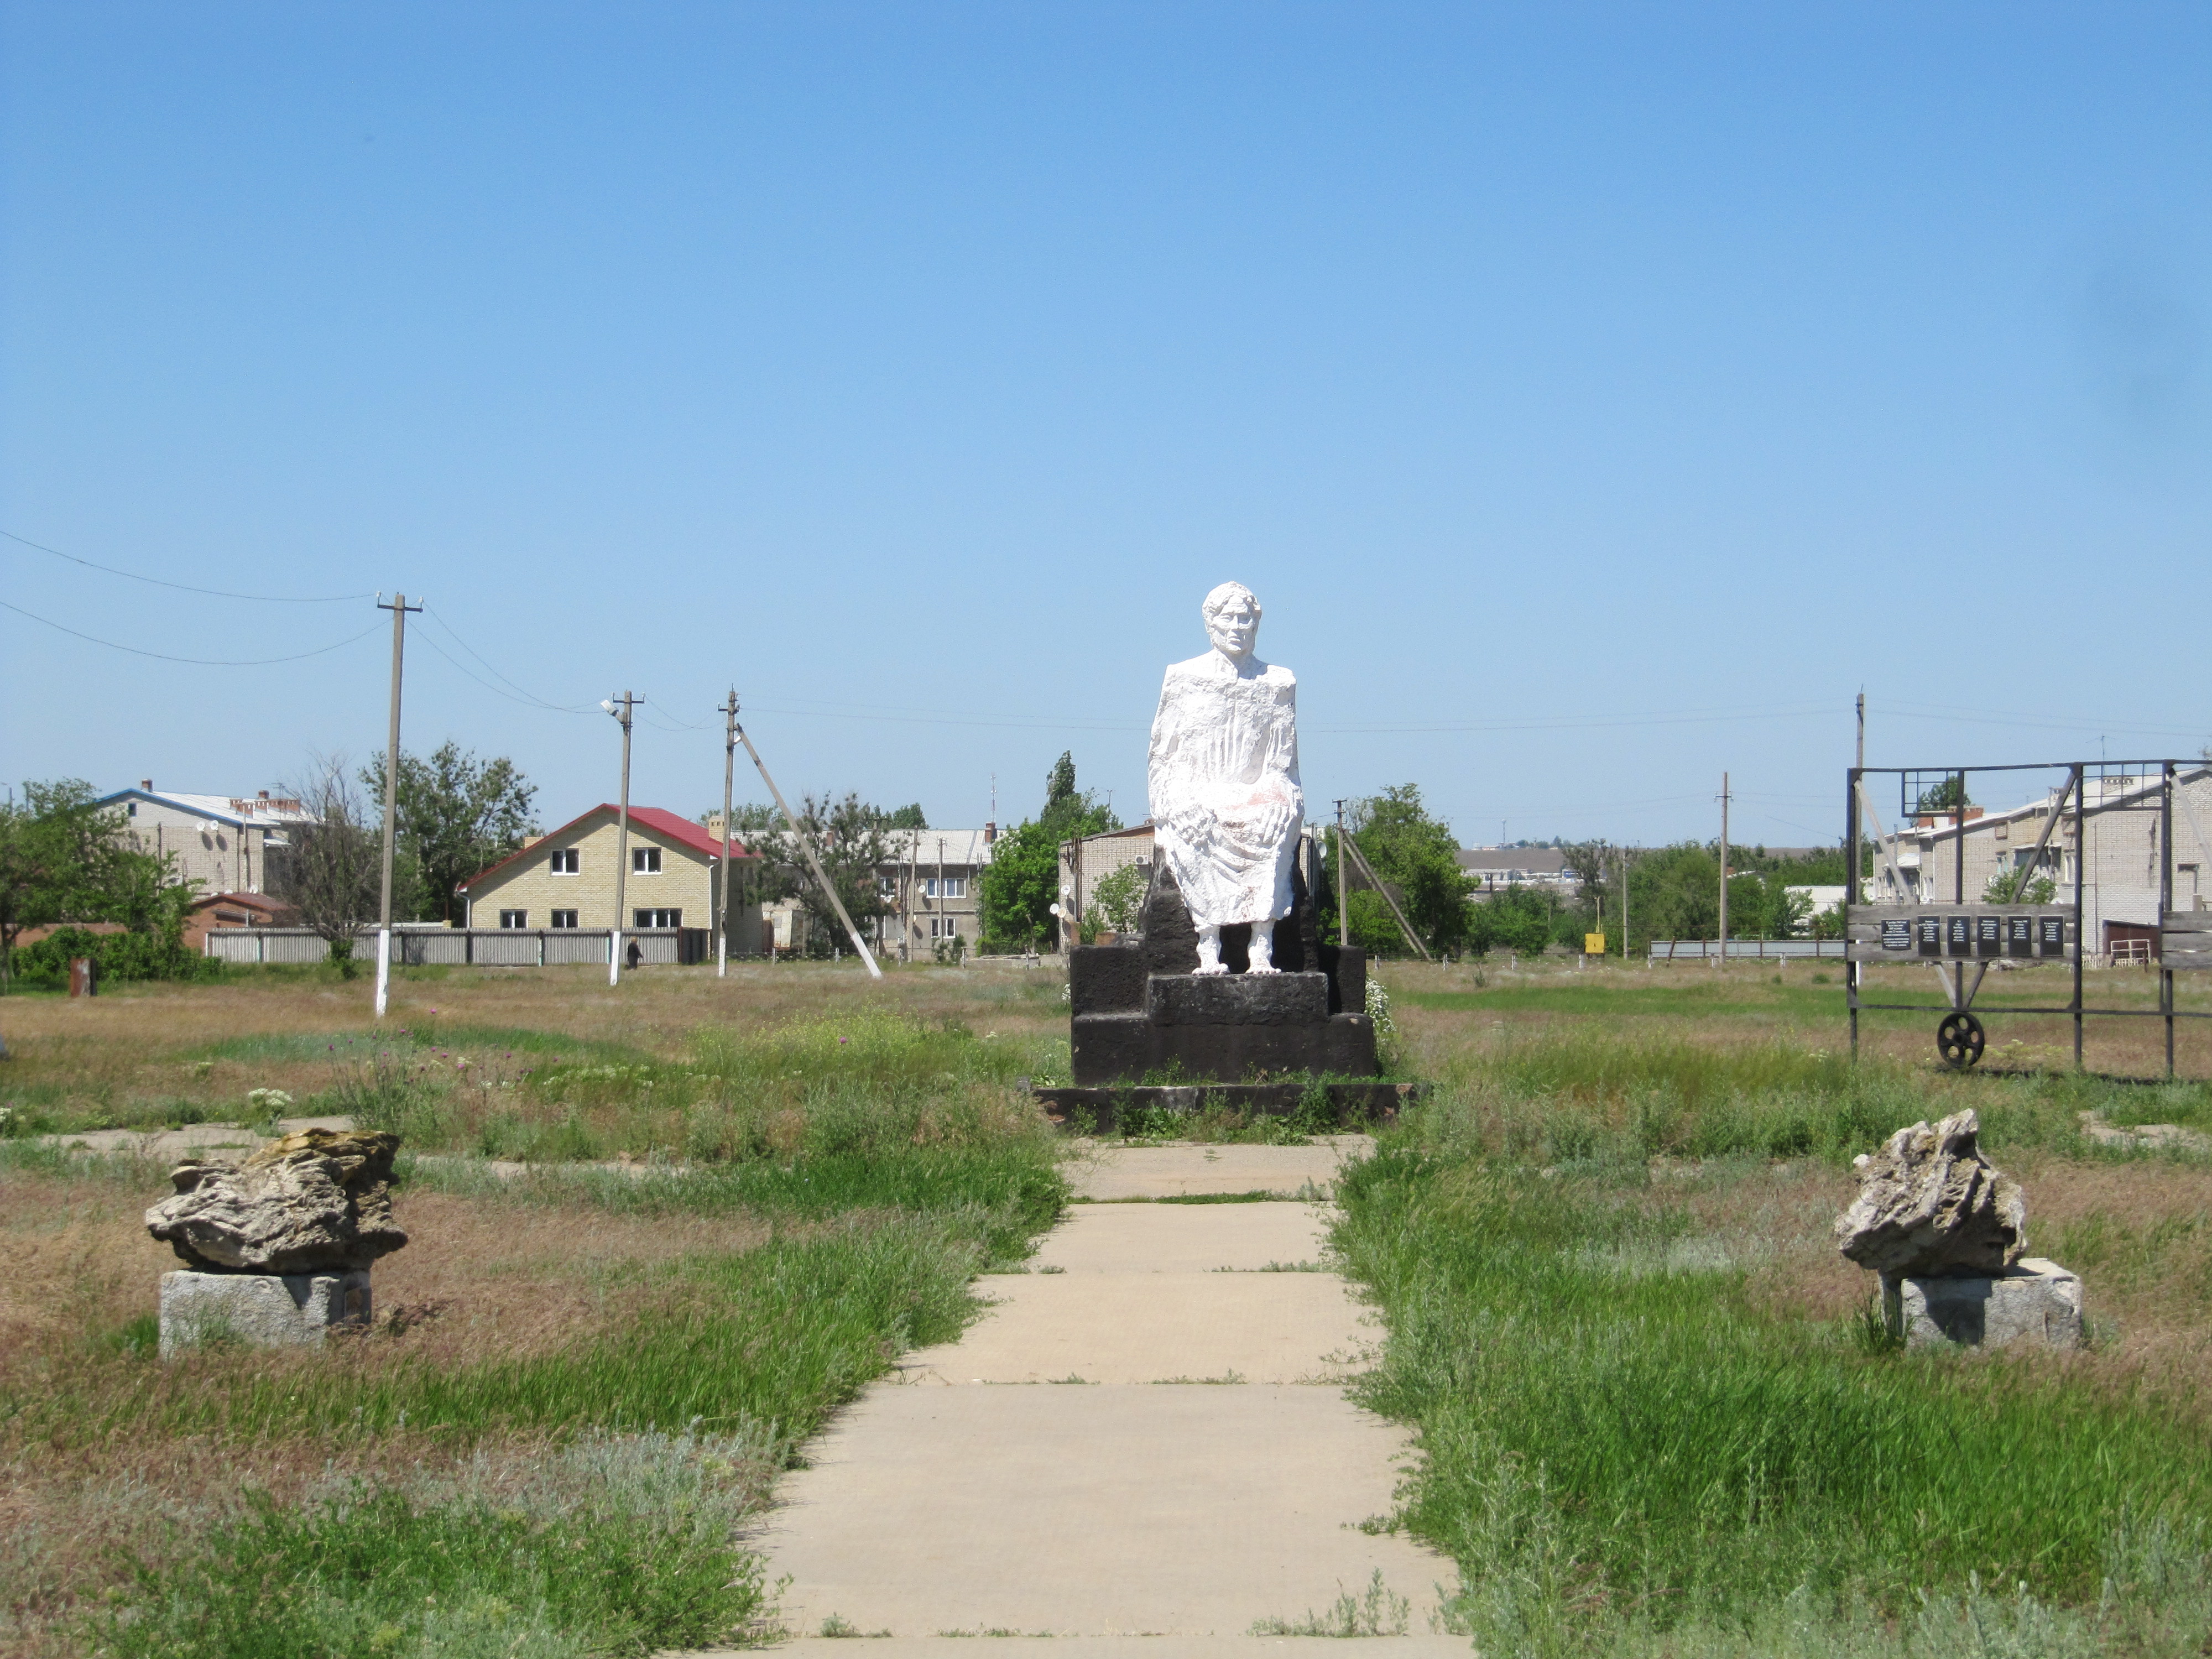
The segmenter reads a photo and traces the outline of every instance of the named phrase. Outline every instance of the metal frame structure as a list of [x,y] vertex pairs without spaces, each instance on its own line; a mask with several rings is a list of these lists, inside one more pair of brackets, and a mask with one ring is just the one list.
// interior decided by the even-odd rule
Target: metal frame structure
[[[2153,760],[2052,763],[1934,769],[1851,767],[1848,771],[1844,842],[1847,876],[1842,910],[1844,938],[1851,939],[1851,912],[1887,908],[1853,902],[1861,881],[1862,810],[1868,778],[1894,775],[1899,780],[1899,835],[1916,811],[1911,802],[1915,787],[1934,780],[1956,778],[1960,787],[1953,818],[1957,842],[1951,908],[1964,915],[1967,777],[1975,773],[2066,772],[2067,781],[2045,816],[2035,848],[2021,869],[2023,883],[2039,866],[2053,831],[2071,806],[2074,872],[2070,903],[2062,906],[2071,925],[2072,996],[2065,1006],[2006,1006],[2002,1013],[2069,1015],[2072,1021],[2075,1066],[2083,1066],[2084,1020],[2090,1016],[2160,1018],[2164,1021],[2166,1077],[2174,1078],[2176,1019],[2212,1018],[2212,1011],[2179,1011],[2175,1006],[2172,944],[2174,857],[2172,832],[2177,771],[2201,767],[2201,761]],[[2090,1008],[2085,1002],[2083,919],[2087,850],[2086,783],[2090,775],[2147,775],[2152,768],[2159,769],[2160,927],[2161,939],[2159,1007],[2155,1008]],[[1863,1001],[1860,995],[1863,960],[1853,957],[1845,975],[1852,1059],[1858,1059],[1860,1011],[1935,1012],[1945,1015],[1938,1036],[1948,1060],[1963,1069],[1980,1056],[1980,1023],[1972,1012],[1988,964],[1977,959],[1971,985],[1966,979],[1967,956],[1932,963],[1944,980],[1948,1005]],[[1970,1030],[1974,1038],[1970,1058],[1952,1059],[1948,1036],[1955,1030]],[[2188,967],[2212,965],[2192,959]]]

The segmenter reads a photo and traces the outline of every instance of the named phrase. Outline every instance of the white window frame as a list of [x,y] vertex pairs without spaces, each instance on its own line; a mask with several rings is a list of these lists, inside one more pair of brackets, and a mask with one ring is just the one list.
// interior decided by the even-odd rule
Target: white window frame
[[661,848],[658,847],[637,847],[630,849],[632,860],[631,875],[662,874]]
[[503,908],[499,911],[499,927],[503,930],[526,930],[528,927],[527,908]]
[[678,928],[682,927],[680,907],[637,907],[633,909],[633,927],[639,929],[660,928]]
[[943,897],[951,900],[964,900],[967,896],[966,889],[967,880],[964,876],[948,875],[943,878]]
[[554,876],[574,876],[580,873],[580,860],[579,849],[573,848],[553,849],[549,857],[549,873]]
[[558,930],[575,929],[578,926],[578,911],[573,908],[551,910],[550,927]]

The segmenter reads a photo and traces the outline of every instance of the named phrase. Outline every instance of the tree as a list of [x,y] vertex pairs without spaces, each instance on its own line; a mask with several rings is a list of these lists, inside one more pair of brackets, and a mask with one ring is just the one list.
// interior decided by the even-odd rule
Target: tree
[[1149,869],[1145,864],[1131,861],[1099,879],[1093,888],[1090,908],[1103,927],[1121,934],[1137,930],[1148,884]]
[[922,806],[917,802],[892,810],[884,817],[884,825],[886,829],[899,830],[919,830],[928,829]]
[[2056,897],[2057,885],[2054,878],[2047,875],[2033,875],[2026,866],[1994,873],[1986,884],[1983,897],[1984,903],[2048,905]]
[[343,756],[312,757],[307,777],[287,788],[314,821],[287,829],[291,848],[272,884],[273,896],[295,907],[304,924],[329,945],[331,955],[346,977],[353,976],[355,937],[359,928],[377,916],[380,896],[380,837],[368,824],[366,810],[349,778]]
[[1048,775],[1046,801],[1038,818],[1018,825],[1000,836],[992,849],[992,859],[978,877],[980,923],[987,947],[1003,950],[1033,948],[1058,938],[1057,921],[1051,909],[1059,901],[1059,857],[1060,846],[1068,841],[1121,828],[1121,821],[1090,793],[1079,793],[1072,751],[1064,751]]
[[[449,740],[427,757],[402,752],[398,776],[395,861],[394,915],[454,922],[460,906],[454,890],[470,877],[518,851],[537,828],[532,808],[537,789],[506,757],[483,761]],[[380,750],[359,776],[372,802],[383,799],[385,757]]]
[[[842,800],[804,795],[799,820],[837,896],[864,936],[870,921],[889,911],[878,879],[878,868],[892,856],[885,831],[886,814],[849,792]],[[763,897],[771,899],[796,894],[810,924],[805,930],[808,954],[825,957],[848,943],[842,922],[806,863],[798,839],[788,825],[756,828],[751,845],[763,855]]]
[[[1468,947],[1471,939],[1470,898],[1476,885],[1458,866],[1456,840],[1445,823],[1427,814],[1417,785],[1408,782],[1353,804],[1346,818],[1352,841],[1431,952],[1442,955]],[[1347,878],[1354,884],[1348,902],[1354,943],[1370,950],[1392,955],[1411,948],[1380,896],[1363,891],[1355,865]],[[1335,869],[1334,830],[1326,831],[1328,854]]]
[[1973,805],[1968,797],[1963,776],[1954,774],[1922,790],[1917,799],[1914,812],[1916,817],[1954,813]]
[[92,786],[81,779],[25,783],[22,802],[0,804],[0,980],[9,972],[15,943],[27,927],[59,923],[119,922],[131,930],[176,938],[197,884],[174,880],[173,855],[157,858],[132,847],[123,812],[98,805]]

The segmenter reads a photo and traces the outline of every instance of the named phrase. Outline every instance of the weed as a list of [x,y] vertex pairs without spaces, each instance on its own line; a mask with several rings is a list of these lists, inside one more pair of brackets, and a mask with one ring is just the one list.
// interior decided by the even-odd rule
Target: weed
[[1350,1638],[1404,1636],[1407,1632],[1411,1605],[1409,1599],[1387,1589],[1379,1568],[1376,1570],[1365,1591],[1358,1596],[1341,1591],[1334,1606],[1324,1614],[1310,1612],[1303,1620],[1294,1622],[1268,1618],[1254,1623],[1248,1634],[1257,1637],[1309,1637]]

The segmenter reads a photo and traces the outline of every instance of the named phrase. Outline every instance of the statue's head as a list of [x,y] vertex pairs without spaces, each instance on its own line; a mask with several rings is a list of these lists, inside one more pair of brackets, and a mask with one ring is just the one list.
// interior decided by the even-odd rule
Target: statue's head
[[1214,647],[1233,660],[1242,660],[1255,651],[1261,608],[1255,594],[1241,583],[1231,581],[1220,585],[1207,594],[1200,607],[1206,630]]

